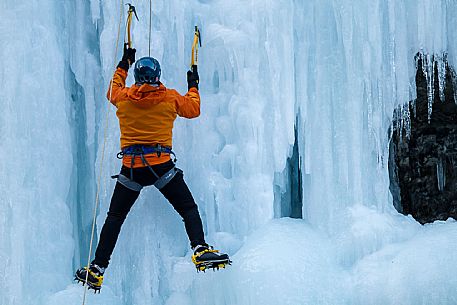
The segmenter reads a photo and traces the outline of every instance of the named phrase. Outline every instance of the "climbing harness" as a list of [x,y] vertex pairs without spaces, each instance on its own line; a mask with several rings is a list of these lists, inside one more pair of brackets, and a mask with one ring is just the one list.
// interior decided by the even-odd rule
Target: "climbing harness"
[[158,157],[160,157],[162,153],[167,153],[173,155],[176,159],[176,156],[171,147],[166,146],[162,146],[159,144],[151,146],[141,145],[133,145],[125,148],[120,152],[119,152],[117,156],[118,158],[122,158],[123,155],[141,154],[151,154],[156,153]]
[[198,65],[198,49],[199,45],[201,48],[201,35],[200,31],[196,25],[195,27],[194,38],[192,46],[191,62],[190,66],[192,67]]
[[142,190],[143,186],[140,184],[122,174],[120,174],[111,176],[113,179],[117,179],[118,182],[127,188],[134,191],[139,192]]
[[152,154],[156,154],[159,158],[163,152],[164,153],[174,156],[173,163],[176,163],[176,156],[171,147],[167,147],[159,145],[150,146],[140,145],[133,145],[123,149],[122,151],[117,154],[117,158],[121,159],[125,156],[131,156],[130,173],[130,177],[120,174],[112,176],[113,179],[117,179],[118,182],[124,186],[134,191],[140,192],[143,187],[142,185],[133,180],[133,170],[135,162],[135,157],[139,156],[142,160],[142,164],[147,167],[151,172],[157,179],[153,185],[160,190],[170,182],[175,176],[179,172],[183,173],[180,169],[175,166],[164,174],[165,175],[160,176],[155,172],[150,164],[146,161],[145,155]]
[[[101,182],[101,178],[103,174],[103,168],[105,151],[107,139],[107,133],[109,129],[109,119],[108,121],[110,110],[109,103],[107,103],[107,109],[105,119],[105,125],[103,135],[103,142],[100,161],[100,169],[98,178],[97,185],[93,214],[91,233],[88,255],[88,259],[86,268],[89,269],[90,265],[90,261],[93,245],[94,238],[97,213],[99,202],[100,190]],[[121,29],[123,13],[123,0],[120,0],[120,13],[118,27],[118,31],[115,46],[115,50],[113,58],[113,66],[115,70],[116,64],[116,55],[117,55],[120,38]],[[87,289],[90,288],[88,285],[84,287],[84,291],[82,305],[85,305]],[[111,79],[109,100],[111,103],[112,97],[113,79]],[[85,283],[89,282],[88,281],[88,277],[89,273],[86,273]],[[98,291],[94,289],[96,293]],[[112,75],[114,75],[114,71],[113,72]]]

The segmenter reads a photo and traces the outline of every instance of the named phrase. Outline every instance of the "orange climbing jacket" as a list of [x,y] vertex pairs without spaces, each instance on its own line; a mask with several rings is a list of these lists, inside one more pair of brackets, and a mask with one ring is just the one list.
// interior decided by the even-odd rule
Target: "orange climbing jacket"
[[[121,150],[134,145],[172,147],[172,132],[174,121],[178,115],[187,118],[194,118],[200,116],[200,97],[197,88],[191,88],[185,96],[180,95],[175,89],[167,89],[162,83],[157,87],[148,84],[134,85],[131,87],[125,87],[125,82],[128,72],[121,68],[117,68],[113,77],[112,96],[109,87],[107,97],[110,102],[118,108],[116,114],[119,120],[121,136]],[[155,153],[145,155],[146,161],[151,165],[159,164],[170,160],[170,155],[166,153],[158,155]],[[139,156],[135,158],[133,167],[143,167],[145,166]],[[123,165],[131,168],[131,156],[126,155],[123,159]]]

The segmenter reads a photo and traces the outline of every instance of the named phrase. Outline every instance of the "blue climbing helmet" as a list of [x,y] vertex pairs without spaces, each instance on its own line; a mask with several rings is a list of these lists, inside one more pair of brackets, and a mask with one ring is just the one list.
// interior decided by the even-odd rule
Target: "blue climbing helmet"
[[137,61],[135,65],[134,72],[135,83],[139,85],[144,83],[153,84],[158,84],[160,79],[161,74],[161,70],[159,62],[155,59],[151,57],[143,57]]

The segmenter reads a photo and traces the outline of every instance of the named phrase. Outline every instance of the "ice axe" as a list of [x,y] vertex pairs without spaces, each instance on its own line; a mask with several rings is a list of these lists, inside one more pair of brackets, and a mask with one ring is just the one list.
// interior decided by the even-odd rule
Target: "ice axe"
[[198,49],[199,45],[200,47],[202,46],[201,41],[201,35],[200,31],[196,25],[195,27],[194,38],[192,46],[191,65],[190,64],[192,71],[197,68],[198,62]]
[[133,17],[134,14],[138,22],[139,20],[136,11],[135,6],[134,6],[129,3],[125,4],[129,6],[127,20],[127,42],[128,48],[130,48],[132,47],[131,30],[131,25]]

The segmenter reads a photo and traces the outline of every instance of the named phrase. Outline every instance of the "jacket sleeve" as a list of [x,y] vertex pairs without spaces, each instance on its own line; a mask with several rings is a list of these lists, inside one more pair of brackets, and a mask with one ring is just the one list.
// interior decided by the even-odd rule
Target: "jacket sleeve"
[[187,118],[197,118],[200,114],[200,96],[198,90],[195,88],[190,88],[186,95],[182,96],[178,94],[177,99],[177,112],[179,116]]
[[[108,86],[107,98],[113,105],[117,106],[117,103],[128,95],[126,93],[125,81],[127,77],[127,71],[121,68],[117,68],[113,76],[112,80],[112,86],[110,81],[109,88]],[[112,88],[112,93],[111,91]]]

